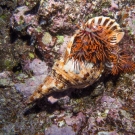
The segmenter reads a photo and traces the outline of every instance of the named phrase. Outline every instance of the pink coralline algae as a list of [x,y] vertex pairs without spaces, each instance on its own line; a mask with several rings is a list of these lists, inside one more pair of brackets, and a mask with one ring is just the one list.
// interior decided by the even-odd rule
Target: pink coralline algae
[[54,33],[62,32],[63,33],[67,33],[72,30],[73,30],[73,26],[71,22],[68,21],[68,17],[61,17],[57,16],[59,17],[54,17],[53,20],[52,27],[50,29],[51,32]]
[[70,126],[67,126],[60,128],[55,125],[52,125],[52,126],[45,130],[45,135],[75,135],[75,133]]
[[[53,104],[59,101],[62,101],[63,106],[64,104],[63,108],[68,108],[67,102],[68,103],[70,101],[70,97],[68,96],[64,96],[58,97],[60,96],[56,97],[50,96],[49,95],[48,100],[51,104]],[[69,92],[68,94],[70,94]]]
[[121,102],[120,99],[113,98],[109,96],[103,96],[101,99],[101,104],[103,108],[102,109],[104,108],[104,114],[105,118],[104,116],[105,120],[106,118],[116,120],[118,120],[120,116],[119,115],[120,107],[121,109],[123,102],[122,104],[122,100]]
[[75,131],[76,131],[76,133],[80,131],[81,127],[83,127],[85,122],[86,122],[86,116],[81,112],[80,112],[76,115],[78,116],[71,116],[73,117],[68,116],[64,118],[67,125],[72,126],[73,126]]
[[42,0],[40,3],[40,7],[38,11],[38,13],[41,17],[42,15],[42,18],[47,18],[51,16],[52,14],[56,13],[64,8],[64,3],[58,1],[58,2],[54,0],[50,0],[49,2],[46,2]]
[[133,13],[132,11],[131,16],[132,14],[132,18],[129,18],[127,19],[130,33],[131,35],[135,35],[135,12]]
[[111,9],[110,7],[111,10],[116,9],[118,9],[118,2],[117,4],[113,1],[115,0],[111,0]]
[[40,75],[38,76],[33,76],[32,78],[28,79],[26,79],[24,83],[17,83],[14,85],[17,91],[18,91],[25,97],[27,97],[31,95],[37,87],[39,84],[40,86],[40,82],[41,84],[44,80],[44,78],[48,75]]
[[34,59],[29,65],[29,69],[35,74],[33,75],[40,75],[48,73],[48,67],[45,62],[42,61],[38,59]]
[[26,6],[20,6],[22,7],[18,7],[14,12],[10,20],[11,20],[10,23],[11,23],[11,27],[15,30],[17,31],[21,31],[26,28],[28,29],[29,26],[31,30],[31,27],[36,27],[38,26],[38,22],[37,17],[36,15],[29,14],[25,14],[28,10],[29,12],[29,8]]
[[23,94],[24,97],[27,97],[31,95],[37,87],[39,85],[43,82],[44,78],[48,75],[49,72],[48,67],[45,62],[42,61],[38,59],[34,59],[31,63],[30,61],[29,64],[27,66],[27,70],[28,70],[32,71],[34,76],[32,78],[28,79],[25,80],[25,83],[16,83],[15,86],[18,91]]
[[117,108],[115,109],[122,107],[122,105],[119,100],[116,100],[116,99],[109,96],[103,96],[101,100],[101,102],[103,106],[111,109],[112,108]]

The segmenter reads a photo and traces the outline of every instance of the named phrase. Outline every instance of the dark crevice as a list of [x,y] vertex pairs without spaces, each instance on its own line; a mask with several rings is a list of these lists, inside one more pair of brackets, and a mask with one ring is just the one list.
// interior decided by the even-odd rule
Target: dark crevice
[[32,14],[34,15],[37,14],[40,4],[40,1],[38,1],[36,5],[30,10],[25,12],[25,14],[23,15]]
[[13,67],[12,71],[15,73],[15,72],[19,71],[19,73],[22,69],[22,66],[19,62],[18,65]]

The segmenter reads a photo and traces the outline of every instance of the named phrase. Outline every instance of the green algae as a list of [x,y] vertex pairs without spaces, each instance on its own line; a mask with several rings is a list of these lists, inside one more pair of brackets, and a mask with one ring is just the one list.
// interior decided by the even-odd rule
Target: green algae
[[64,36],[58,35],[57,38],[57,44],[62,44],[64,41]]
[[34,53],[31,53],[30,51],[29,55],[30,59],[34,59],[35,58]]

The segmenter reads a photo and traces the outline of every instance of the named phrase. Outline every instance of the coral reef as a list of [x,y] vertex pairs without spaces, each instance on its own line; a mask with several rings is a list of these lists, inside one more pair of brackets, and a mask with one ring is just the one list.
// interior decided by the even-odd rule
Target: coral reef
[[[79,29],[79,32],[83,33],[81,28],[85,28],[85,24],[88,20],[97,16],[106,16],[112,20],[115,19],[124,33],[124,37],[118,45],[117,45],[119,49],[124,50],[124,52],[117,52],[116,44],[113,51],[109,54],[116,52],[113,56],[120,56],[120,58],[126,55],[126,63],[131,59],[135,62],[135,48],[134,19],[135,0],[73,0],[43,0],[39,1],[35,0],[1,0],[0,3],[0,81],[0,134],[25,135],[44,135],[48,134],[52,135],[57,133],[60,134],[70,134],[83,135],[95,134],[99,135],[103,134],[108,135],[135,135],[135,114],[134,110],[135,106],[135,71],[122,74],[123,70],[119,69],[115,76],[111,74],[107,74],[101,73],[102,77],[92,85],[86,88],[81,89],[71,88],[65,91],[52,93],[39,100],[35,103],[28,106],[25,103],[26,100],[44,80],[48,76],[51,71],[53,64],[62,57],[64,58],[65,51],[72,35]],[[111,66],[115,64],[112,58],[105,57],[108,63],[103,63],[103,69],[105,72],[112,73],[112,68]],[[96,62],[102,63],[102,60],[100,59],[93,53],[96,58]],[[79,45],[74,43],[75,47],[78,45],[77,50],[79,50]],[[79,38],[74,35],[75,40]],[[127,58],[130,54],[131,58]],[[119,61],[115,61],[118,65]],[[125,67],[128,68],[128,63]]]

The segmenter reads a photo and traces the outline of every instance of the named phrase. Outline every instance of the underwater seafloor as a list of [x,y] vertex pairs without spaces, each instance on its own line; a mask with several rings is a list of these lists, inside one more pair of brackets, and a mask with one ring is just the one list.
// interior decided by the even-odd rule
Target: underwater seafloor
[[[64,0],[43,0],[39,1],[35,0],[0,0],[0,135],[135,135],[135,72],[120,74],[116,76],[110,75],[103,75],[98,81],[88,88],[77,90],[78,89],[73,89],[58,93],[54,93],[48,97],[45,97],[35,104],[31,105],[26,105],[25,102],[28,96],[30,95],[49,73],[53,64],[62,54],[66,45],[70,38],[81,23],[85,22],[90,18],[97,16],[108,16],[115,19],[120,25],[125,33],[124,37],[120,43],[121,47],[127,50],[131,55],[133,60],[135,61],[135,0]],[[40,34],[37,42],[33,31]],[[40,41],[41,41],[48,46],[43,46]],[[39,50],[41,47],[44,51]]]

